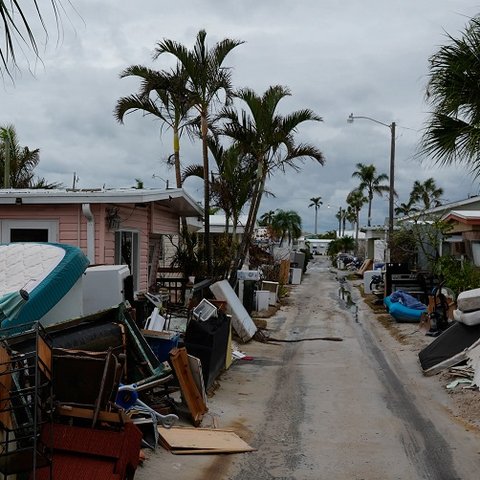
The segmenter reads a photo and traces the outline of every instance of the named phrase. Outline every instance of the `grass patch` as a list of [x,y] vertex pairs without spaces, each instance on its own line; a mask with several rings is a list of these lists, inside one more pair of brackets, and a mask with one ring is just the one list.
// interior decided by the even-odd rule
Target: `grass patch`
[[396,339],[400,343],[404,345],[409,344],[406,334],[399,327],[397,322],[388,314],[382,314],[384,315],[379,315],[375,318],[379,321],[379,323],[383,325],[386,330],[388,330],[392,337]]

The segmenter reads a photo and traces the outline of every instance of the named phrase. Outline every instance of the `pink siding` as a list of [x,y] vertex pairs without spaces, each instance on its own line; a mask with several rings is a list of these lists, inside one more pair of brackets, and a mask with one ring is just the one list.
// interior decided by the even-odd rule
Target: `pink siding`
[[58,241],[61,243],[68,243],[76,246],[80,246],[80,226],[81,206],[75,205],[42,206],[30,205],[15,206],[13,205],[5,205],[0,207],[0,219],[7,220],[45,220],[58,222]]
[[[119,230],[127,230],[139,232],[139,255],[140,259],[139,272],[139,291],[147,290],[148,254],[149,233],[164,234],[178,233],[179,220],[177,215],[165,208],[149,205],[145,207],[127,204],[119,205],[91,204],[90,208],[94,217],[95,227],[95,260],[91,263],[104,264],[113,264],[115,249],[115,231],[109,229],[106,220],[106,213],[109,208],[117,208],[120,219]],[[82,211],[82,206],[77,204],[53,205],[24,205],[20,206],[14,205],[6,205],[0,206],[0,220],[49,220],[58,222],[58,242],[79,246],[87,255],[87,221]]]
[[179,233],[179,217],[175,213],[164,207],[161,207],[155,204],[152,209],[152,217],[151,234],[174,234]]

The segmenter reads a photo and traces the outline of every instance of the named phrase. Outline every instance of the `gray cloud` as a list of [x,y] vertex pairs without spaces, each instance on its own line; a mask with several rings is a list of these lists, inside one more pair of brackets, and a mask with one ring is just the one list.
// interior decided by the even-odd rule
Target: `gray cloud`
[[[426,158],[422,163],[416,156],[417,146],[428,108],[423,99],[429,56],[448,41],[445,32],[456,35],[477,11],[477,6],[466,0],[409,0],[398,2],[345,0],[261,1],[178,1],[173,3],[145,0],[136,3],[86,0],[79,2],[72,0],[79,13],[66,6],[69,20],[64,18],[58,46],[51,16],[47,15],[51,36],[42,54],[43,63],[29,63],[34,76],[30,74],[25,60],[20,59],[22,73],[16,76],[14,87],[6,79],[0,93],[0,124],[12,123],[16,126],[21,143],[42,150],[38,174],[70,186],[74,170],[79,175],[81,187],[130,186],[140,177],[147,186],[163,186],[163,181],[151,177],[153,173],[173,182],[173,172],[166,167],[165,160],[171,152],[171,139],[167,131],[160,139],[160,125],[149,117],[132,114],[120,126],[111,115],[119,97],[137,91],[138,81],[119,78],[120,71],[132,64],[143,64],[159,69],[168,67],[173,61],[166,56],[153,63],[152,53],[156,43],[163,38],[170,38],[191,46],[199,29],[206,28],[210,43],[229,37],[245,40],[245,44],[234,50],[228,60],[236,87],[250,86],[260,93],[273,84],[287,85],[293,94],[280,105],[282,113],[308,107],[324,118],[324,122],[307,125],[299,129],[299,140],[314,143],[326,154],[327,162],[323,168],[311,161],[305,162],[300,172],[277,173],[266,185],[276,197],[263,200],[262,211],[278,208],[296,210],[302,217],[305,229],[313,232],[314,212],[308,206],[310,197],[321,196],[324,203],[319,212],[319,230],[336,228],[335,214],[357,182],[350,177],[357,163],[375,163],[379,172],[388,173],[390,132],[386,127],[359,120],[348,126],[345,120],[350,113],[372,117],[388,124],[397,122],[396,187],[400,202],[406,201],[414,181],[433,177],[445,191],[445,198],[453,201],[478,192],[478,185],[463,168],[436,168]],[[184,162],[188,164],[200,162],[200,145],[185,138],[182,144]],[[374,199],[374,222],[382,223],[388,213],[387,197]],[[202,199],[201,184],[191,179],[184,186],[195,198]]]

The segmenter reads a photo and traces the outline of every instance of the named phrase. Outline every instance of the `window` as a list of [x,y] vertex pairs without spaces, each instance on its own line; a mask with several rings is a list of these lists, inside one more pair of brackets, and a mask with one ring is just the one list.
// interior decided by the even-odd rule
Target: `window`
[[19,242],[58,242],[58,221],[54,220],[49,221],[41,220],[3,220],[1,222],[1,239],[2,243]]
[[139,264],[139,245],[138,232],[121,230],[115,232],[115,264],[124,264],[128,266],[133,277],[133,286],[134,290],[138,290]]
[[474,261],[475,266],[480,266],[480,242],[478,241],[472,241],[471,245],[473,258],[473,263]]

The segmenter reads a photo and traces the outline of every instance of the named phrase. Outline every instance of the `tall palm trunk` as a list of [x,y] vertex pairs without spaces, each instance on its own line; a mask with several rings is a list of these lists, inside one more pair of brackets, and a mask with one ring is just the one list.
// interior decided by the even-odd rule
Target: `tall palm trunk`
[[355,213],[356,213],[355,230],[355,255],[357,255],[358,251],[358,247],[359,229],[359,210],[357,209]]
[[173,127],[173,136],[174,158],[174,164],[176,180],[176,187],[181,189],[182,185],[181,175],[180,160],[180,144],[179,133],[177,123]]
[[201,115],[201,125],[202,147],[204,174],[204,242],[205,258],[208,277],[212,274],[211,244],[210,239],[210,186],[209,171],[208,148],[207,138],[208,130],[208,121],[207,117],[208,113],[205,108],[202,108]]
[[257,176],[252,195],[252,198],[246,225],[244,229],[244,232],[237,257],[234,262],[232,271],[230,273],[230,283],[233,287],[236,284],[237,272],[242,266],[245,261],[250,243],[252,239],[255,225],[255,223],[264,189],[266,174],[264,173],[263,162],[259,162],[257,169]]
[[[178,123],[173,124],[173,137],[174,159],[174,163],[176,182],[176,187],[181,189],[182,185],[181,173],[180,158],[180,140],[178,127]],[[187,231],[187,224],[186,217],[182,215],[181,219],[182,231]]]
[[371,212],[372,208],[373,194],[369,194],[368,200],[368,218],[367,225],[370,226],[371,226]]

